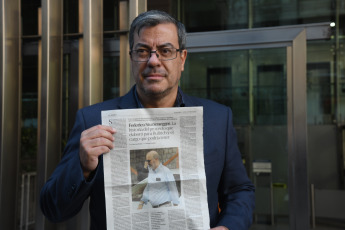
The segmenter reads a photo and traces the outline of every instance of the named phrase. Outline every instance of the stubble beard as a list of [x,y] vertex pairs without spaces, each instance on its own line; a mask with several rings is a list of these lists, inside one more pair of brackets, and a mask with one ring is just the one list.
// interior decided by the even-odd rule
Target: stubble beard
[[[176,82],[172,85],[170,87],[168,83],[168,86],[166,88],[158,89],[155,87],[160,87],[159,85],[161,82],[157,80],[153,80],[145,82],[148,87],[143,86],[146,84],[138,84],[137,82],[137,86],[138,86],[140,91],[148,98],[156,99],[160,99],[165,97],[171,93],[174,88],[178,85],[178,80],[176,80]],[[168,82],[167,78],[169,77],[165,74],[164,77],[167,82]],[[151,86],[155,84],[157,84],[157,86]],[[145,78],[145,75],[142,76]]]
[[139,85],[139,89],[146,97],[151,98],[158,99],[163,98],[168,95],[172,91],[173,87],[168,87],[164,89],[158,90],[153,90],[148,87],[144,87],[143,85]]

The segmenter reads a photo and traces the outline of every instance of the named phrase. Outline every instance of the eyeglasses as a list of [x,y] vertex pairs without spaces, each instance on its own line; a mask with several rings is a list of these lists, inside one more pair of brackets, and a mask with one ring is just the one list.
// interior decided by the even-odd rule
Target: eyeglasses
[[151,160],[146,160],[146,162],[150,163]]
[[140,48],[142,49],[133,50],[128,53],[131,55],[131,60],[138,62],[147,62],[150,58],[153,52],[154,53],[155,53],[158,59],[162,61],[166,61],[175,59],[176,57],[177,59],[177,52],[180,52],[184,49],[180,49],[161,47],[163,48],[157,48],[157,50],[153,51],[148,49]]

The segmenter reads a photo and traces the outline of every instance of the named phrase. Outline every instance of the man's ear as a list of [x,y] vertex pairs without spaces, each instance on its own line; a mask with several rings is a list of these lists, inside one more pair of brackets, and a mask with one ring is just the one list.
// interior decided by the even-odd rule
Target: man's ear
[[185,49],[180,52],[181,64],[181,71],[184,71],[184,66],[187,56],[187,50]]

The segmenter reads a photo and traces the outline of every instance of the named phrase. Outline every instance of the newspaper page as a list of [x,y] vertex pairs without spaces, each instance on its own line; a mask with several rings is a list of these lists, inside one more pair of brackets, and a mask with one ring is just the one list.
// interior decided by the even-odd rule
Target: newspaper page
[[111,151],[103,156],[104,166],[104,178],[106,209],[107,229],[155,230],[166,229],[173,230],[196,229],[209,229],[209,215],[207,199],[206,180],[204,167],[203,142],[203,107],[180,107],[177,108],[134,109],[102,111],[102,124],[111,126],[117,130],[115,134],[114,147]]

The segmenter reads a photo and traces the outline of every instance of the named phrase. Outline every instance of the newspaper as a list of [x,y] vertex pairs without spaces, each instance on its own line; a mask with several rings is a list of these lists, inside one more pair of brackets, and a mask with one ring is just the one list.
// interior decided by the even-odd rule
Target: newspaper
[[137,109],[102,111],[102,124],[114,127],[117,131],[114,135],[114,149],[103,156],[104,166],[104,178],[106,209],[107,229],[155,230],[164,229],[174,230],[195,229],[209,229],[209,217],[203,151],[203,107],[181,107],[174,108]]

